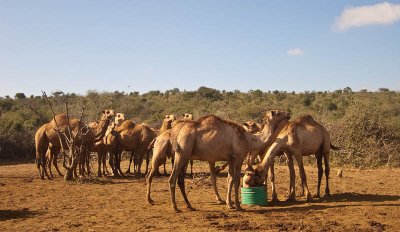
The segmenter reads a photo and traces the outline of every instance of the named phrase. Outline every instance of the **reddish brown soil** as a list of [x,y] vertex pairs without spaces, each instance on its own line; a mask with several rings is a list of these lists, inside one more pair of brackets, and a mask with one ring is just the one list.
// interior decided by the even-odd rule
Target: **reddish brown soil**
[[[306,203],[304,197],[298,198],[298,202],[292,203],[283,202],[265,207],[251,206],[244,206],[245,212],[236,212],[216,203],[209,179],[204,173],[208,172],[207,164],[195,161],[195,172],[203,172],[186,179],[188,198],[197,211],[191,212],[185,208],[180,192],[177,190],[178,207],[184,212],[177,214],[172,212],[170,201],[170,196],[167,183],[168,177],[155,177],[152,195],[156,203],[154,206],[147,205],[145,198],[145,186],[144,178],[129,177],[124,179],[104,178],[94,178],[68,183],[59,177],[53,180],[38,180],[34,164],[27,164],[0,166],[0,231],[6,231],[168,231],[172,230],[213,231],[240,231],[244,230],[265,231],[400,231],[400,169],[362,170],[344,169],[342,179],[336,176],[337,169],[332,169],[330,182],[332,197],[319,199],[312,203]],[[283,200],[288,184],[287,167],[281,166],[276,168],[276,175],[279,199]],[[316,174],[316,167],[308,167],[306,170],[311,191],[315,192]],[[226,189],[225,182],[226,174],[222,173],[218,179],[221,196],[225,197]]]

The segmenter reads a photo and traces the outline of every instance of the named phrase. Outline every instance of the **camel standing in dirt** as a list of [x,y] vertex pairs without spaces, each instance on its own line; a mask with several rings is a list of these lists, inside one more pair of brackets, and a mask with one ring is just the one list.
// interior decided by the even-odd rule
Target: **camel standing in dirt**
[[[166,115],[165,115],[160,129],[158,130],[153,130],[156,134],[157,136],[167,130],[172,128],[172,124],[176,119],[175,115],[173,114],[168,114]],[[134,157],[136,158],[134,160],[134,166],[138,166],[135,164],[138,163],[138,159],[140,159],[141,158],[137,155],[135,156],[135,152],[133,150],[132,152],[129,163],[128,170],[127,169],[126,173],[131,173],[130,170],[131,164]],[[147,151],[148,154],[146,158],[146,162],[148,160],[150,151]],[[155,137],[151,142],[150,144],[152,144],[155,139]],[[147,150],[150,150],[150,148],[149,146]],[[144,143],[143,145],[140,146],[144,146]],[[147,171],[147,168],[146,166],[146,168]],[[146,165],[147,166],[147,163]]]
[[[288,200],[295,200],[295,173],[293,161],[293,157],[295,158],[298,164],[302,185],[305,190],[307,201],[311,201],[312,198],[307,185],[306,176],[303,163],[303,156],[315,154],[317,159],[318,173],[318,182],[315,197],[320,197],[320,186],[323,173],[322,160],[324,160],[326,182],[325,195],[330,196],[329,181],[329,172],[330,174],[329,159],[330,149],[338,149],[332,145],[328,131],[320,124],[315,121],[310,115],[306,115],[295,120],[287,123],[283,129],[279,133],[275,140],[267,152],[261,164],[256,169],[256,174],[261,177],[257,179],[256,184],[258,185],[264,182],[268,169],[273,167],[274,158],[282,152],[286,153],[288,160],[288,164],[290,175],[290,183]],[[273,196],[276,196],[274,181],[272,182],[273,192]]]
[[232,204],[231,197],[232,186],[234,185],[235,189],[235,205],[237,210],[241,210],[239,199],[239,192],[241,169],[242,164],[248,152],[265,149],[265,145],[271,142],[270,140],[274,138],[275,129],[282,123],[286,123],[289,119],[286,113],[274,110],[266,113],[262,132],[256,135],[250,134],[241,126],[233,122],[222,119],[214,115],[205,116],[196,121],[190,121],[186,122],[176,135],[173,142],[175,153],[175,163],[169,181],[172,205],[175,212],[180,212],[176,206],[175,191],[177,181],[188,209],[193,209],[190,204],[186,195],[184,181],[187,164],[190,159],[207,161],[211,162],[222,161],[229,161],[228,184],[228,190],[226,203],[229,208],[234,208]]
[[[83,123],[76,119],[72,119],[68,122],[66,114],[60,114],[55,116],[55,120],[52,120],[48,123],[39,128],[35,135],[36,163],[39,173],[41,179],[45,177],[52,178],[47,174],[46,161],[46,154],[48,149],[50,150],[48,156],[50,165],[52,160],[55,164],[57,171],[61,174],[58,169],[56,156],[62,148],[67,149],[68,147],[65,138],[61,135],[61,144],[59,136],[57,129],[64,133],[67,129],[69,123],[71,129],[73,133],[77,133],[78,128],[83,128]],[[103,111],[101,120],[96,128],[89,129],[82,138],[78,139],[77,144],[82,144],[88,151],[92,145],[92,144],[102,139],[111,119],[114,115],[114,110],[106,110]]]
[[[97,173],[98,177],[102,177],[102,173],[104,176],[109,173],[107,167],[106,163],[107,153],[107,149],[114,153],[115,153],[117,149],[114,145],[107,142],[109,135],[113,133],[115,127],[121,125],[124,120],[125,122],[125,115],[122,113],[116,113],[115,116],[114,122],[110,123],[106,131],[104,138],[93,145],[91,149],[92,152],[96,152],[98,155],[98,171]],[[99,122],[93,122],[88,125],[92,128],[97,127],[98,123]]]
[[141,165],[143,161],[144,157],[146,157],[146,169],[145,174],[148,170],[149,156],[150,151],[148,147],[152,140],[156,137],[156,133],[148,126],[145,124],[136,124],[131,120],[125,120],[121,125],[115,128],[114,132],[110,134],[107,138],[109,143],[114,146],[119,146],[115,155],[110,154],[110,165],[113,169],[113,174],[116,176],[122,176],[124,175],[120,167],[121,155],[122,150],[134,152],[137,154],[138,158],[137,171],[139,175],[141,172]]

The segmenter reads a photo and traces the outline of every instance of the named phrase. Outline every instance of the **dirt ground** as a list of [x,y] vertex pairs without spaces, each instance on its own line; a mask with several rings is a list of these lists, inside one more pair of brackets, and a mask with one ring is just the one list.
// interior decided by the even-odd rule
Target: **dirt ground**
[[[186,186],[189,199],[196,211],[187,211],[179,190],[177,190],[178,207],[184,212],[177,214],[172,211],[166,175],[154,178],[152,196],[156,203],[154,206],[147,205],[145,198],[145,182],[143,177],[129,177],[121,179],[110,178],[94,178],[67,183],[60,176],[52,180],[38,180],[34,164],[25,164],[0,166],[0,231],[168,231],[172,230],[177,231],[240,231],[244,230],[263,231],[400,231],[400,169],[362,170],[344,169],[342,179],[336,176],[337,169],[332,168],[330,181],[332,197],[315,200],[313,203],[306,203],[304,197],[299,197],[297,202],[291,203],[282,202],[264,207],[243,205],[245,212],[236,212],[216,203],[208,176],[208,164],[195,161],[194,170],[197,174],[186,177]],[[276,171],[278,196],[282,201],[288,186],[287,166],[277,166]],[[315,191],[317,172],[316,167],[306,167],[307,177],[311,192]],[[218,185],[222,198],[226,193],[226,173],[221,173],[218,179]],[[297,186],[299,181],[297,176]]]

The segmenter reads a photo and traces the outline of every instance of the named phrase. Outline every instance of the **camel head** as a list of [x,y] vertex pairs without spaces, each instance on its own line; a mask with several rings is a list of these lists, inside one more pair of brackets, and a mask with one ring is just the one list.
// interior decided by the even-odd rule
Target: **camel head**
[[192,114],[188,113],[185,113],[182,115],[184,120],[193,120],[194,118]]
[[251,133],[253,134],[261,131],[261,127],[255,122],[250,120],[250,121],[245,122],[243,125],[243,126],[247,132]]
[[163,125],[166,125],[167,130],[168,129],[172,128],[172,124],[176,119],[175,115],[173,114],[167,114],[166,116],[165,114],[163,121]]
[[102,115],[101,119],[104,120],[110,120],[114,117],[115,113],[114,110],[110,109],[106,109],[108,110],[104,110],[102,111]]
[[250,187],[255,187],[262,186],[264,184],[266,176],[262,174],[262,170],[263,171],[259,165],[254,171],[253,175],[251,176],[251,180],[249,180],[247,181],[251,184]]
[[118,126],[122,124],[123,121],[125,121],[125,115],[122,113],[116,113],[114,123],[115,121],[115,125],[113,126]]
[[271,125],[271,124],[275,124],[275,125],[280,122],[284,120],[289,120],[290,118],[290,113],[286,112],[287,111],[275,110],[271,110],[267,112],[266,112],[264,116],[263,123]]

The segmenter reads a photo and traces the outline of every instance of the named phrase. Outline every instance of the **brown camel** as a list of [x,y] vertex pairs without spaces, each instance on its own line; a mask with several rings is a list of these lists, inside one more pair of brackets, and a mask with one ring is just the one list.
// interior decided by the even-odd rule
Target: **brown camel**
[[248,152],[265,149],[266,144],[271,143],[270,140],[274,138],[275,129],[282,123],[286,123],[289,118],[286,113],[275,110],[266,113],[262,132],[256,135],[248,133],[243,127],[233,122],[222,119],[214,115],[205,116],[196,121],[190,121],[186,122],[176,135],[173,142],[175,153],[175,160],[174,167],[169,180],[173,210],[179,212],[175,199],[175,190],[177,181],[188,209],[193,209],[190,204],[186,195],[184,181],[187,164],[190,159],[207,161],[211,162],[222,161],[229,161],[228,184],[228,191],[226,203],[229,208],[233,208],[231,197],[232,186],[234,183],[235,191],[235,205],[237,210],[241,210],[239,199],[239,192],[241,168],[243,162]]
[[[53,119],[48,123],[39,128],[35,135],[36,159],[36,163],[39,173],[41,179],[45,177],[52,178],[47,174],[46,161],[46,153],[49,148],[50,152],[49,157],[50,162],[53,161],[58,171],[57,160],[57,156],[61,149],[61,148],[68,149],[67,143],[64,136],[61,136],[61,144],[57,128],[61,132],[67,132],[68,123],[66,114],[60,114],[55,116],[55,120]],[[114,114],[114,110],[105,110],[102,114],[102,118],[100,122],[97,127],[90,130],[86,131],[85,136],[76,140],[77,144],[82,144],[88,150],[92,144],[102,139],[110,121]],[[70,119],[69,124],[73,133],[77,133],[78,128],[84,128],[83,123],[76,119]]]
[[[96,152],[98,155],[98,171],[97,173],[98,177],[104,176],[108,174],[109,173],[107,167],[106,163],[107,151],[112,152],[113,154],[117,151],[116,144],[113,142],[115,138],[110,138],[113,136],[109,135],[115,133],[112,131],[116,128],[114,127],[121,125],[124,120],[125,122],[125,114],[121,113],[116,113],[115,116],[114,122],[110,123],[103,139],[95,143],[93,147],[91,149],[92,152]],[[99,122],[93,122],[89,124],[89,127],[93,128],[97,127],[98,123]]]
[[[172,128],[172,125],[176,118],[174,114],[166,114],[164,117],[161,127],[159,130],[157,130],[151,129],[158,135],[162,133],[167,130]],[[137,164],[139,161],[140,157],[139,153],[135,155],[135,151],[133,151],[132,150],[129,164],[128,169],[126,172],[127,173],[131,173],[130,170],[131,164],[134,157],[134,166],[137,166]],[[147,151],[146,161],[148,161],[150,152],[152,145],[150,144],[154,144],[155,138],[154,138],[148,146]],[[139,146],[143,146],[146,144],[142,144]],[[146,165],[146,171],[147,169],[147,163]]]
[[[157,130],[153,129],[152,130],[158,135],[162,133],[167,130],[172,128],[172,125],[176,118],[174,114],[168,114],[166,115],[165,115],[160,129]],[[138,161],[139,157],[137,154],[136,157],[134,152],[132,152],[129,164],[128,169],[126,172],[126,173],[130,173],[130,169],[132,161],[132,160],[135,156],[134,162],[135,166]],[[154,138],[147,149],[150,150],[150,146],[151,148],[153,143],[154,145],[155,138]]]
[[[312,198],[307,185],[305,172],[303,162],[303,156],[315,154],[317,159],[318,173],[318,182],[315,197],[320,197],[320,186],[323,173],[322,160],[324,160],[325,166],[325,172],[326,182],[325,195],[330,196],[329,183],[329,172],[330,174],[329,159],[330,149],[338,149],[331,144],[329,132],[320,124],[315,121],[310,115],[307,115],[287,123],[284,128],[280,131],[275,140],[268,150],[261,164],[256,169],[256,174],[261,178],[257,178],[256,184],[263,183],[269,168],[273,169],[274,158],[283,152],[287,155],[290,175],[289,200],[295,200],[295,174],[293,162],[293,157],[297,160],[298,165],[303,188],[305,188],[305,194],[307,198],[307,201],[311,201]],[[273,196],[276,196],[276,193],[274,181],[272,181],[272,186]]]
[[110,133],[111,138],[106,138],[113,140],[116,144],[117,142],[118,150],[115,156],[110,154],[110,166],[112,166],[114,175],[120,176],[119,175],[123,176],[123,174],[120,167],[121,155],[122,150],[134,152],[138,155],[138,162],[136,167],[135,165],[135,173],[141,174],[141,165],[143,161],[144,157],[146,157],[146,169],[145,174],[148,170],[149,156],[150,149],[149,151],[148,147],[152,140],[156,137],[156,133],[148,126],[145,124],[136,124],[130,120],[125,120],[121,125],[115,128],[115,133]]

